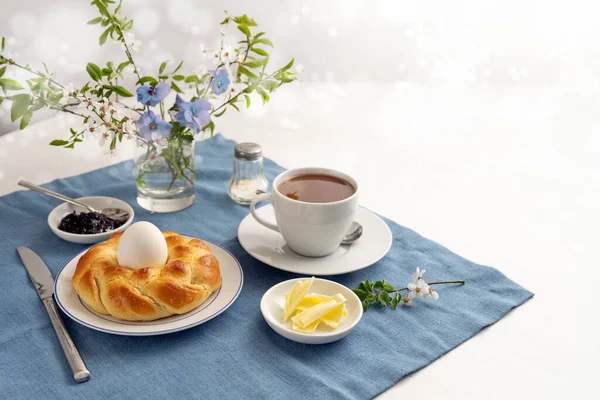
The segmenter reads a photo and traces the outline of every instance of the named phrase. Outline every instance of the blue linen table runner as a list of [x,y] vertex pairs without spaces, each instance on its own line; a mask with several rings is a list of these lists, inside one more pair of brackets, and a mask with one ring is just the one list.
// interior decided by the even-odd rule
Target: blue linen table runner
[[[45,311],[16,253],[17,246],[28,246],[39,254],[54,274],[74,255],[87,247],[61,240],[51,232],[46,222],[47,214],[59,203],[32,191],[21,191],[0,198],[0,396],[7,399],[34,398],[148,398],[259,399],[332,398],[367,399],[379,394],[407,375],[425,366],[496,321],[531,297],[532,293],[510,280],[496,269],[473,263],[409,229],[385,219],[393,232],[393,245],[386,257],[368,269],[329,278],[352,288],[365,279],[385,279],[394,284],[408,283],[412,271],[418,266],[428,269],[435,279],[467,279],[467,284],[460,287],[440,286],[440,302],[422,301],[411,307],[394,311],[372,307],[352,333],[343,340],[328,345],[312,346],[292,342],[273,332],[260,315],[259,302],[264,292],[274,284],[299,276],[272,268],[254,259],[243,250],[236,237],[238,225],[249,209],[236,204],[227,197],[226,183],[231,174],[234,142],[217,135],[213,140],[198,143],[196,147],[197,166],[196,201],[190,208],[175,214],[151,214],[137,206],[132,162],[128,161],[80,175],[51,182],[46,187],[73,197],[103,195],[121,198],[134,207],[137,221],[148,220],[163,230],[172,230],[206,239],[225,247],[237,257],[244,269],[244,286],[238,300],[220,316],[198,327],[165,336],[143,337],[116,336],[87,329],[64,316],[65,323],[92,374],[91,381],[76,385]],[[265,158],[265,174],[270,181],[284,169]]]

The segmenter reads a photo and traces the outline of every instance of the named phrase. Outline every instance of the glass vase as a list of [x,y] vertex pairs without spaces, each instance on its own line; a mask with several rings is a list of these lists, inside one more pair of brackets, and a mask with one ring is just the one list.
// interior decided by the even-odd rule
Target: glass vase
[[195,199],[195,191],[194,184],[195,180],[194,151],[195,142],[178,140],[169,140],[165,147],[157,147],[150,144],[145,153],[137,159],[136,164],[138,172],[136,181],[137,189],[137,202],[143,208],[151,212],[162,213],[178,212],[192,205]]

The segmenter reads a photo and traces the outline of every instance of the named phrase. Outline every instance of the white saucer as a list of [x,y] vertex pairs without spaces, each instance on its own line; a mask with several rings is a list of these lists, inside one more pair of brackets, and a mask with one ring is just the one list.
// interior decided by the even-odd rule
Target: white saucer
[[166,334],[188,329],[206,322],[224,312],[237,298],[242,288],[243,282],[243,271],[238,261],[231,253],[219,246],[204,240],[219,262],[222,282],[221,287],[213,293],[197,308],[187,313],[146,322],[124,321],[116,319],[110,316],[97,313],[86,306],[79,298],[71,282],[76,267],[79,259],[88,249],[78,254],[65,265],[56,276],[54,295],[59,306],[65,314],[75,321],[85,326],[102,332],[119,335],[136,336],[146,336]]
[[[317,258],[304,257],[294,252],[288,247],[280,234],[265,227],[257,222],[250,214],[243,219],[238,228],[238,238],[242,246],[250,255],[266,264],[278,269],[290,272],[313,276],[335,275],[353,272],[371,266],[386,255],[392,245],[392,234],[387,224],[378,216],[365,208],[359,207],[356,213],[355,220],[362,225],[364,231],[362,237],[351,245],[340,245],[336,251],[328,256]],[[257,213],[268,221],[275,223],[274,210],[270,204],[257,209]]]

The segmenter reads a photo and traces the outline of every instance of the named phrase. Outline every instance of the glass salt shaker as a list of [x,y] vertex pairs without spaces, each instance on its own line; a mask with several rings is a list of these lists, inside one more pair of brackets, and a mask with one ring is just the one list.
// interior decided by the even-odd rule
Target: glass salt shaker
[[268,188],[268,182],[263,173],[263,163],[262,150],[259,144],[248,142],[236,144],[234,152],[233,174],[229,182],[228,194],[236,202],[243,205],[248,205],[259,194],[266,192]]

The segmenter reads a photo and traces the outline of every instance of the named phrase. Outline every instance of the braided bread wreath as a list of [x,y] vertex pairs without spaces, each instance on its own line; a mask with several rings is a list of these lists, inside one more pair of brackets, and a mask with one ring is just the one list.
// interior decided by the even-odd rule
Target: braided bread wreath
[[182,314],[190,311],[202,304],[221,284],[219,263],[206,244],[198,239],[188,239],[174,232],[163,232],[168,248],[168,259],[166,265],[157,267],[147,266],[136,270],[120,266],[117,259],[117,248],[122,232],[114,234],[107,242],[98,244],[89,249],[79,260],[72,280],[75,289],[80,298],[95,311],[102,314],[108,314],[120,320],[137,321],[150,321],[176,314]]

